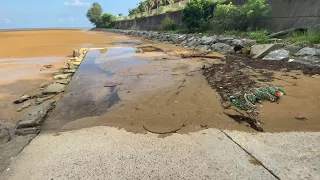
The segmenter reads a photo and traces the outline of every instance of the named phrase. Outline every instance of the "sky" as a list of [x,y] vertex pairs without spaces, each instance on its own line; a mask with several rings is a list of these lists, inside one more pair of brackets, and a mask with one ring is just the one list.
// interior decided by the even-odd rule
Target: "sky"
[[136,7],[136,4],[141,1],[139,0],[74,0],[1,0],[0,11],[0,29],[7,29],[30,28],[56,28],[54,27],[67,28],[72,27],[76,28],[89,27],[93,27],[87,19],[85,15],[90,6],[94,2],[98,2],[102,7],[104,12],[110,13],[116,15],[120,13],[124,15],[128,15],[128,9]]

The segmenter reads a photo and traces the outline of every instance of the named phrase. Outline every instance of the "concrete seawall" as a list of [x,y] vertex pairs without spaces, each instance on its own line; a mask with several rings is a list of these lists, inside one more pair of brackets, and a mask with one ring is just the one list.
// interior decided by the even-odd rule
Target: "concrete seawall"
[[[268,1],[272,8],[271,16],[268,18],[259,20],[260,27],[268,29],[272,31],[277,31],[291,28],[306,27],[314,27],[318,25],[319,30],[320,28],[320,1],[318,0],[268,0]],[[138,18],[137,19],[120,21],[116,23],[116,26],[122,29],[149,30],[154,30],[159,28],[163,20],[167,16],[174,20],[181,27],[182,15],[182,11],[177,11],[158,15],[150,17]],[[236,4],[240,4],[244,2],[244,0],[232,0]]]

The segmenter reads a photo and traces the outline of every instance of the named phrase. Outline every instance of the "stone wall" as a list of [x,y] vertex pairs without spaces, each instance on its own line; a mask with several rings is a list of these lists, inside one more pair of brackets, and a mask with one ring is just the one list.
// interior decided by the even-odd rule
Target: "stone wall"
[[101,29],[103,30],[128,35],[151,40],[164,43],[173,44],[178,46],[182,46],[189,49],[193,49],[205,51],[215,51],[224,54],[231,53],[240,50],[244,47],[249,47],[257,42],[251,39],[231,37],[232,36],[221,36],[213,35],[207,36],[187,34],[174,34],[152,31],[140,31],[132,30],[110,29]]
[[[260,23],[259,23],[262,28],[266,28],[272,31],[277,31],[291,28],[306,27],[313,27],[318,25],[320,29],[320,0],[268,0],[272,8],[272,12],[270,17],[265,19],[259,19]],[[174,12],[148,17],[131,20],[120,21],[116,23],[117,27],[122,28],[120,29],[153,30],[159,28],[164,18],[167,16],[174,20],[178,25],[181,25],[182,11],[178,11]],[[245,0],[231,0],[236,4],[240,4],[245,2]]]

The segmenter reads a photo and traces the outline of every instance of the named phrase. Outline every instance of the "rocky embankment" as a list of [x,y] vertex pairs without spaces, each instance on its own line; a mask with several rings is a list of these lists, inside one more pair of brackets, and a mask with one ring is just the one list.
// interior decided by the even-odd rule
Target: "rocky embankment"
[[249,55],[253,58],[257,58],[265,60],[285,60],[291,62],[297,62],[313,66],[320,66],[320,49],[308,47],[301,47],[293,45],[287,45],[279,43],[273,44],[256,44],[256,40],[245,38],[234,37],[230,36],[216,35],[205,35],[183,34],[174,34],[161,32],[151,31],[121,30],[123,29],[98,29],[100,30],[118,33],[141,38],[163,43],[173,44],[178,46],[182,46],[189,49],[199,50],[206,51],[213,51],[224,54],[236,53],[240,53]]
[[23,148],[25,146],[40,132],[40,127],[43,122],[51,111],[55,106],[56,100],[60,98],[58,95],[64,92],[66,87],[71,80],[72,76],[76,71],[86,54],[88,49],[84,48],[79,50],[74,50],[73,57],[66,61],[63,68],[59,71],[53,74],[53,80],[49,82],[42,83],[39,87],[39,91],[35,94],[23,95],[16,99],[13,103],[22,105],[16,111],[21,111],[26,109],[23,115],[18,119],[16,124],[5,120],[0,120],[0,159],[1,163],[0,168],[1,173],[11,161],[11,157],[16,156]]

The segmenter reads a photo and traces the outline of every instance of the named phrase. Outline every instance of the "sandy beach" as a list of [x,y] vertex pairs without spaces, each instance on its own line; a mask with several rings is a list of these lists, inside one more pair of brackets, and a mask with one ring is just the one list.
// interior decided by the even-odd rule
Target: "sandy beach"
[[[73,49],[84,47],[89,47],[102,46],[106,43],[110,42],[113,38],[102,33],[98,33],[81,30],[28,30],[24,31],[4,31],[0,32],[0,87],[0,120],[9,120],[14,122],[25,111],[19,112],[15,110],[22,105],[16,105],[12,103],[15,99],[24,94],[31,94],[37,91],[40,84],[51,79],[53,73],[59,69],[67,58],[72,55]],[[53,64],[53,68],[43,68],[43,65]]]

